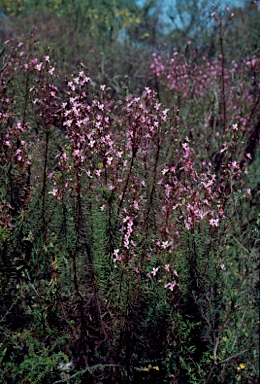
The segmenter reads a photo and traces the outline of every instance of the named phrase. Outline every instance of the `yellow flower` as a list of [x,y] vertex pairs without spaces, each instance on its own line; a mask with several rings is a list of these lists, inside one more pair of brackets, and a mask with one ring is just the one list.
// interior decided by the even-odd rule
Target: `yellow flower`
[[237,368],[238,371],[242,370],[246,368],[246,365],[244,363],[240,363],[238,367]]

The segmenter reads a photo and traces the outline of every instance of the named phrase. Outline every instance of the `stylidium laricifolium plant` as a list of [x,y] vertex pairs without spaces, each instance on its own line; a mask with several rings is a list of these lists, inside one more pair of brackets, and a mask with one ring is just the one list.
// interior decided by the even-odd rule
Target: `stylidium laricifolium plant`
[[154,53],[149,70],[151,79],[157,78],[157,93],[151,86],[123,98],[115,97],[109,84],[93,81],[83,62],[72,76],[63,76],[57,69],[50,54],[40,55],[34,33],[21,43],[11,39],[5,42],[6,51],[1,54],[0,99],[0,149],[1,155],[0,186],[0,287],[1,291],[0,310],[1,375],[5,383],[24,382],[50,383],[68,381],[79,383],[202,382],[208,383],[245,382],[257,379],[256,357],[257,353],[256,288],[257,237],[259,230],[256,203],[259,196],[255,174],[259,158],[257,147],[256,125],[259,102],[251,88],[251,72],[258,65],[255,57],[225,64],[221,58],[196,60],[175,51],[172,55]]

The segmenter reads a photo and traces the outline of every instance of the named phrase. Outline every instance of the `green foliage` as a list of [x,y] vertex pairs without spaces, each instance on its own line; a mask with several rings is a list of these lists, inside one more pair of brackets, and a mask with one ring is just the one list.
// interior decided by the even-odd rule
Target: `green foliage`
[[14,382],[35,383],[53,383],[54,378],[59,378],[57,368],[58,364],[61,360],[67,362],[68,358],[65,354],[59,351],[55,352],[56,347],[54,342],[50,348],[41,343],[40,338],[41,336],[30,330],[26,330],[13,334],[7,329],[2,328],[0,331],[5,332],[5,338],[1,345],[2,349],[1,354],[1,376],[4,383]]

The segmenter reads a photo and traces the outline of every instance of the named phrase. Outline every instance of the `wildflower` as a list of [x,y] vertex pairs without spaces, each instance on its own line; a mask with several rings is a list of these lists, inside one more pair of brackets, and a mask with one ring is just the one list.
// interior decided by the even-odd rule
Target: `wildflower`
[[220,153],[222,153],[227,150],[227,142],[224,142],[223,147],[220,151]]
[[244,363],[240,363],[238,367],[237,368],[238,371],[242,370],[246,368],[246,365]]
[[40,72],[42,68],[42,63],[37,64],[35,65],[35,69]]
[[170,109],[167,109],[163,110],[162,114],[163,112],[162,121],[164,121],[164,123],[167,119],[167,114],[169,110]]
[[99,178],[101,174],[102,170],[101,169],[99,170],[95,170],[95,172],[94,172],[97,177]]
[[134,208],[137,210],[139,210],[139,205],[137,201],[135,199],[134,204]]
[[123,153],[123,151],[117,151],[116,154],[117,157],[121,158]]
[[95,143],[95,140],[90,140],[89,144],[90,148],[93,148]]
[[170,272],[170,264],[166,264],[165,266],[165,270],[168,272]]
[[107,157],[107,165],[111,165],[113,160],[113,157],[111,156],[109,157]]
[[165,175],[169,170],[170,169],[165,168],[162,170],[162,174]]
[[145,90],[148,96],[151,92],[151,89],[149,87],[145,87]]
[[176,282],[174,281],[172,282],[170,282],[164,285],[164,288],[169,288],[172,292],[175,286],[176,286]]
[[151,273],[154,277],[157,273],[159,269],[159,267],[155,268],[154,267]]
[[53,190],[48,192],[48,194],[53,194],[51,195],[56,196],[58,191],[58,189],[53,189]]
[[119,255],[119,249],[114,250],[114,253],[113,253],[115,257],[114,257],[113,261],[114,263],[121,260],[121,255]]
[[67,83],[69,84],[67,84],[69,88],[73,91],[77,88],[75,86],[72,82],[71,80],[70,82]]
[[214,226],[217,227],[219,226],[219,219],[218,218],[216,219],[211,219],[209,220],[209,224],[214,227]]

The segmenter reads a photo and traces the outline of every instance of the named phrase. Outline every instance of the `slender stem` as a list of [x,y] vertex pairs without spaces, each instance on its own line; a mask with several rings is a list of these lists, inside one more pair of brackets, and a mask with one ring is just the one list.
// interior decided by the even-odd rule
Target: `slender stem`
[[46,127],[45,134],[45,143],[44,162],[43,178],[42,197],[42,231],[44,238],[44,243],[46,242],[47,238],[47,232],[46,223],[47,225],[46,218],[46,211],[45,213],[46,207],[46,202],[47,182],[47,170],[48,160],[49,144],[50,132],[49,127]]
[[122,207],[125,196],[129,182],[131,175],[134,162],[135,155],[136,155],[134,151],[133,152],[130,165],[129,172],[128,171],[127,179],[125,183],[123,192],[122,197],[119,204],[118,209],[118,216],[120,211],[120,210]]
[[[155,194],[155,187],[156,183],[157,171],[159,160],[160,151],[161,147],[159,142],[159,138],[158,137],[157,149],[156,153],[156,157],[153,172],[153,178],[151,191],[149,199],[147,213],[146,212],[145,229],[145,239],[144,243],[145,245],[148,237],[149,219],[153,203],[153,199]],[[143,249],[143,250],[140,261],[140,271],[142,271],[142,267],[145,255],[145,249]]]
[[221,19],[219,27],[220,29],[220,41],[221,61],[221,86],[222,96],[223,116],[223,124],[224,132],[226,131],[227,125],[226,105],[225,85],[225,57],[224,53],[223,34],[223,28],[222,21]]

